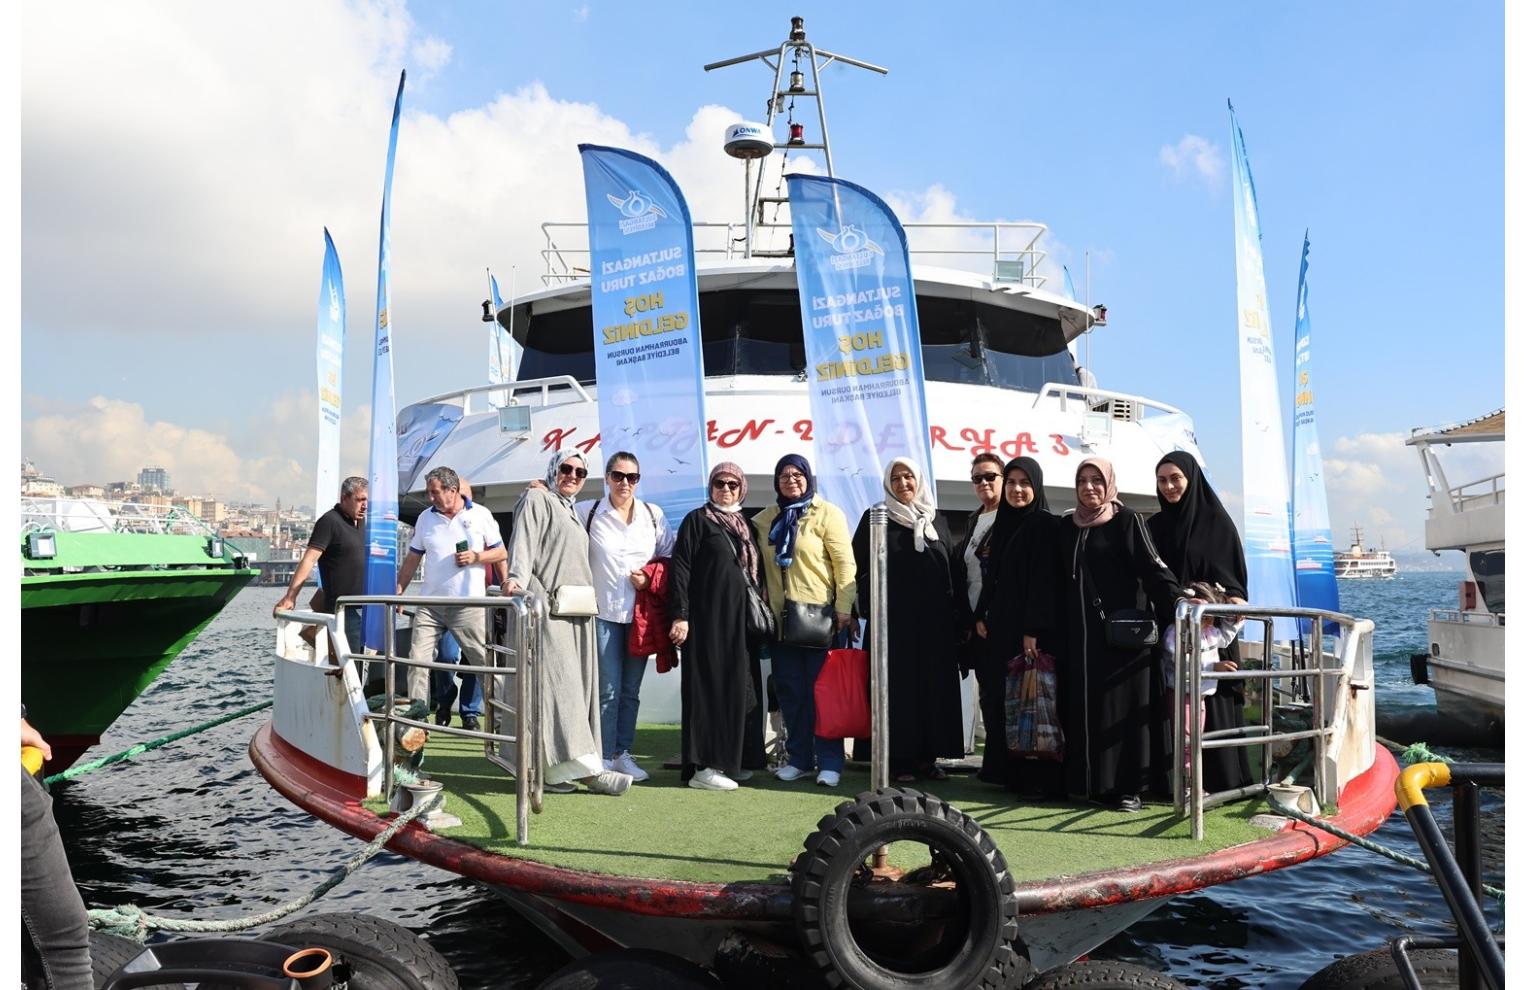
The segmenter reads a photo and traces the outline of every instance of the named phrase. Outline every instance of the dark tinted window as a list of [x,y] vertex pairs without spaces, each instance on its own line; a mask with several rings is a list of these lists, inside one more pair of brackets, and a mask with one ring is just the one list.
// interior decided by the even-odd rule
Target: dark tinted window
[[1469,555],[1470,569],[1483,599],[1483,603],[1490,612],[1505,613],[1505,579],[1504,550],[1473,551]]
[[515,336],[524,346],[518,378],[524,380],[569,374],[584,384],[592,383],[595,377],[591,312],[587,305],[546,313],[529,314],[527,306],[517,306],[515,310]]

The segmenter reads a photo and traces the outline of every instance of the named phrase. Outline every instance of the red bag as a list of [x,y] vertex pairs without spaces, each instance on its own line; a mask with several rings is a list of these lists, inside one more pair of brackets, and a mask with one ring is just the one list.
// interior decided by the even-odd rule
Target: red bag
[[871,735],[871,716],[869,692],[869,660],[867,651],[860,649],[832,649],[827,652],[826,659],[814,685],[815,720],[815,735],[828,739],[867,738]]

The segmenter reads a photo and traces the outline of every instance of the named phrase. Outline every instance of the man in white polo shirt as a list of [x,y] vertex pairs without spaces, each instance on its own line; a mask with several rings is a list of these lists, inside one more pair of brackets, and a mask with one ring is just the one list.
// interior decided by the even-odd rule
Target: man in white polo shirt
[[[504,561],[507,556],[500,531],[491,513],[472,511],[472,502],[461,495],[459,477],[453,469],[442,467],[430,471],[425,480],[431,508],[420,514],[398,580],[398,594],[402,596],[422,558],[427,564],[420,594],[426,597],[483,597],[487,593],[483,565]],[[486,665],[486,629],[484,609],[473,607],[422,606],[415,613],[409,658],[434,661],[441,629],[449,629],[459,644],[467,665]],[[408,679],[409,698],[429,702],[429,670],[412,667]]]

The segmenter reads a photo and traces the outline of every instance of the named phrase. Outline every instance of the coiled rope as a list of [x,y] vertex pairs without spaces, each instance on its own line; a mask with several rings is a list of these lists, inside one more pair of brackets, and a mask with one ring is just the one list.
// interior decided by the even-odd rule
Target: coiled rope
[[[341,883],[362,865],[373,857],[400,831],[416,818],[440,805],[444,795],[436,794],[399,815],[364,848],[352,856],[312,890],[287,903],[260,914],[238,919],[208,921],[173,918],[149,914],[134,905],[122,905],[112,908],[87,911],[91,928],[142,942],[151,930],[188,933],[222,933],[242,931],[268,924],[302,909]],[[400,781],[413,782],[413,776],[399,769],[396,774]]]
[[44,778],[44,784],[49,785],[73,778],[100,768],[120,762],[186,737],[271,707],[273,702],[267,701],[217,718],[193,727],[181,730],[144,743],[140,743],[118,753],[80,765],[71,767],[61,772]]

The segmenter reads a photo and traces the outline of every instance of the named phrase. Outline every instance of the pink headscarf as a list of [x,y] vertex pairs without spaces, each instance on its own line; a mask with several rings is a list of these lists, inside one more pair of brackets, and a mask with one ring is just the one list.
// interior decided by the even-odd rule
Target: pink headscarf
[[[740,511],[748,490],[746,472],[735,462],[721,462],[713,467],[708,478],[707,501],[704,510],[710,518],[738,539],[738,549],[743,569],[749,580],[765,595],[758,550],[753,540],[750,524]],[[717,505],[711,498],[712,484],[719,477],[727,477],[739,482],[737,503],[725,507]]]
[[1079,504],[1072,515],[1072,521],[1078,528],[1087,528],[1102,524],[1113,518],[1117,510],[1125,508],[1119,500],[1114,471],[1111,462],[1100,457],[1088,457],[1078,464],[1076,475],[1079,479],[1083,468],[1090,466],[1095,467],[1102,475],[1106,484],[1105,499],[1102,505],[1096,509],[1088,509]]

